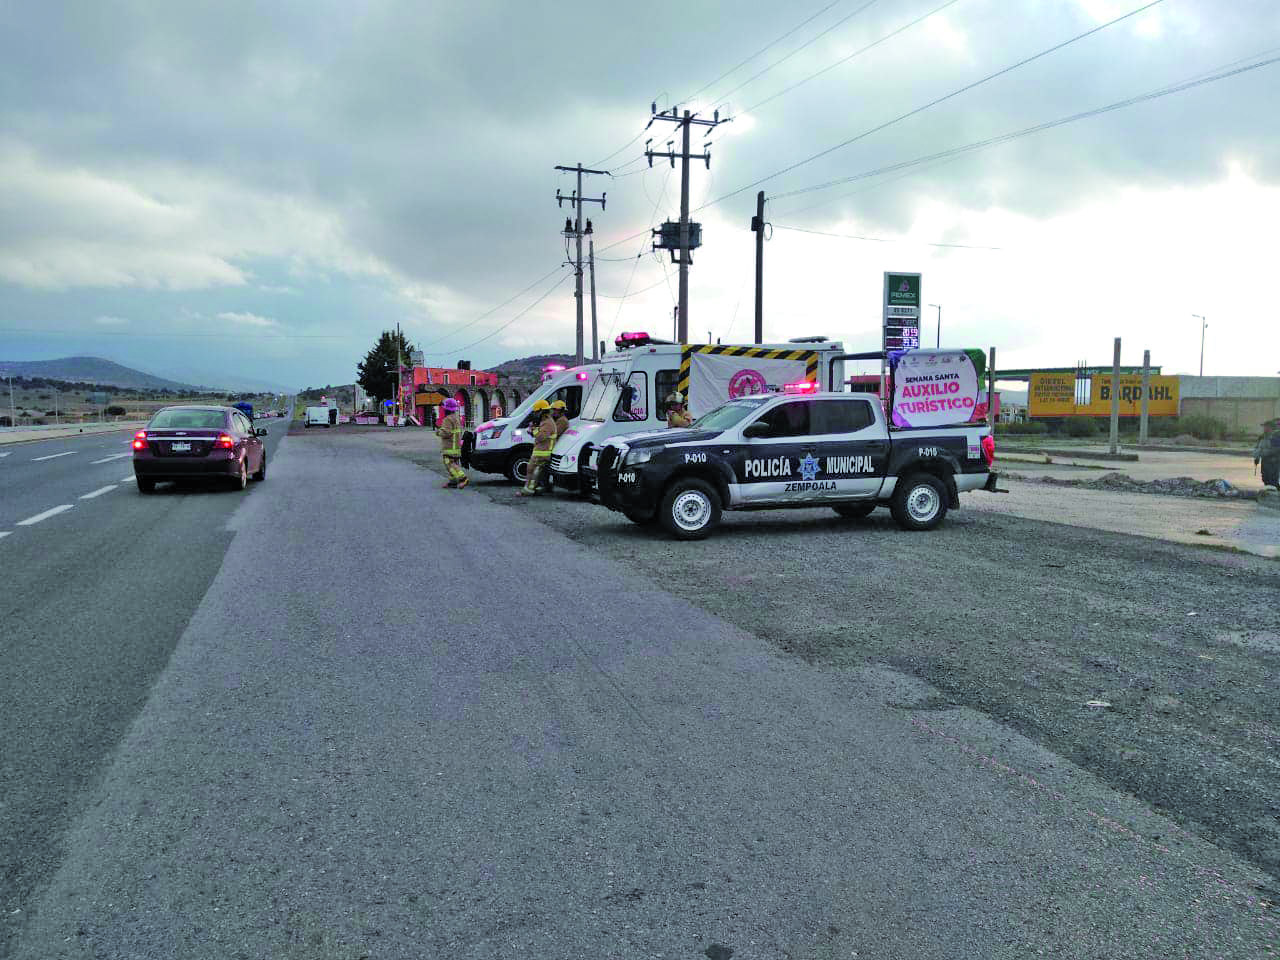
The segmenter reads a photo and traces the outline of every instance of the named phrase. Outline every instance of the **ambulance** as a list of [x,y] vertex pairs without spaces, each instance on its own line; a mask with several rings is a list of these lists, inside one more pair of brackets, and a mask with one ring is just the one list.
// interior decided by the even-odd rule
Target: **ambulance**
[[482,472],[502,474],[514,483],[526,483],[533,440],[530,429],[536,421],[531,408],[539,400],[546,400],[549,404],[562,399],[566,405],[566,415],[572,423],[579,416],[584,399],[602,367],[596,363],[567,368],[560,365],[550,365],[542,370],[542,382],[509,416],[489,420],[464,433],[461,452],[464,467]]
[[558,442],[550,462],[554,484],[588,494],[596,486],[592,455],[614,438],[666,430],[667,397],[678,392],[683,396],[689,412],[695,419],[734,398],[778,392],[791,383],[807,382],[824,391],[843,390],[844,345],[823,337],[805,337],[782,343],[751,345],[683,344],[656,339],[643,332],[624,332],[615,341],[616,351],[605,356],[584,401],[580,418]]

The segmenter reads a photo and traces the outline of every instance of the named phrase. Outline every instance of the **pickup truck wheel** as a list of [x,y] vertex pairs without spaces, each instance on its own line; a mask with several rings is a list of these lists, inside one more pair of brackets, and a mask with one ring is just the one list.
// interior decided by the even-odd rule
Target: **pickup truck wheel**
[[531,454],[530,450],[526,449],[517,451],[511,455],[507,463],[505,473],[510,482],[523,485],[527,482],[529,465]]
[[933,475],[925,473],[915,473],[904,478],[896,485],[890,504],[892,515],[897,524],[905,530],[922,531],[933,529],[940,524],[947,512],[947,493],[943,482]]
[[720,522],[721,506],[718,494],[707,482],[694,478],[679,479],[669,487],[662,499],[658,514],[659,521],[666,530],[678,539],[692,540],[705,538]]
[[841,517],[849,519],[863,519],[871,515],[878,505],[875,501],[864,503],[860,503],[840,504],[833,507],[834,511]]

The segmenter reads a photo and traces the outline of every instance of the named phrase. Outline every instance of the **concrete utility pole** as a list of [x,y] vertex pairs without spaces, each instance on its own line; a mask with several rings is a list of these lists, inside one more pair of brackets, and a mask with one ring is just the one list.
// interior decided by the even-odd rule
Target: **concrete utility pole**
[[996,417],[994,400],[996,373],[996,347],[989,347],[988,370],[988,425],[994,435],[996,421]]
[[[714,111],[712,120],[698,119],[697,114],[685,109],[682,115],[676,106],[658,115],[655,103],[651,120],[660,119],[678,124],[682,129],[682,151],[677,153],[672,149],[673,143],[668,143],[669,151],[656,152],[649,149],[650,140],[646,142],[646,155],[652,168],[654,156],[669,159],[673,168],[678,157],[682,161],[681,206],[676,243],[670,244],[669,229],[656,230],[662,238],[659,248],[672,250],[672,257],[679,267],[679,317],[676,338],[678,342],[686,342],[688,329],[688,269],[691,262],[691,251],[701,245],[701,225],[689,222],[689,159],[703,159],[709,171],[710,159],[709,145],[704,143],[704,152],[696,155],[690,154],[690,130],[695,125],[709,128],[707,132],[721,123],[728,122],[731,118],[720,119],[718,110]],[[676,261],[674,253],[680,251],[680,258]]]
[[1143,367],[1142,373],[1139,442],[1146,443],[1148,439],[1150,383],[1150,350],[1144,350]]
[[1195,318],[1202,320],[1202,335],[1201,346],[1200,365],[1199,376],[1204,377],[1204,360],[1205,338],[1205,331],[1207,328],[1207,320],[1203,315],[1191,314]]
[[935,308],[937,311],[937,328],[935,348],[940,348],[940,336],[941,314],[942,305],[936,304],[929,304],[929,306]]
[[557,165],[556,170],[566,172],[577,172],[577,187],[571,197],[564,197],[557,188],[556,196],[558,207],[565,201],[570,202],[576,213],[571,224],[567,222],[565,234],[567,240],[571,235],[576,239],[575,274],[576,322],[576,366],[584,363],[583,257],[584,222],[582,214],[582,205],[589,202],[599,203],[604,211],[607,195],[603,193],[600,198],[587,198],[582,193],[582,175],[605,175],[612,176],[609,171],[586,169],[579,163],[573,167]]
[[1119,417],[1120,381],[1121,338],[1116,337],[1114,343],[1113,369],[1111,383],[1110,443],[1109,447],[1110,453],[1114,455],[1119,453]]
[[591,223],[588,219],[586,231],[589,238],[589,250],[588,254],[590,277],[591,324],[592,358],[593,362],[598,362],[600,358],[597,317],[597,307],[594,260],[594,242]]
[[765,191],[759,191],[757,195],[756,213],[751,222],[751,229],[756,235],[755,240],[756,266],[755,277],[755,314],[754,343],[759,344],[763,343],[763,317],[762,313],[763,281],[763,251],[765,222],[764,217]]
[[397,321],[396,334],[397,358],[397,364],[394,389],[395,389],[395,404],[394,408],[397,418],[397,426],[400,422],[399,418],[401,411],[401,365],[402,361],[400,347],[400,326]]

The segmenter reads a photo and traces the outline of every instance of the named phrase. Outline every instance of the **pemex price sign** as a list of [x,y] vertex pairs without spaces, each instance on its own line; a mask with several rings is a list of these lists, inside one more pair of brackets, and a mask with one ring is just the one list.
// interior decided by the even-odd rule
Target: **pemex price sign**
[[883,350],[888,351],[915,349],[920,347],[921,291],[921,273],[884,272],[883,320]]

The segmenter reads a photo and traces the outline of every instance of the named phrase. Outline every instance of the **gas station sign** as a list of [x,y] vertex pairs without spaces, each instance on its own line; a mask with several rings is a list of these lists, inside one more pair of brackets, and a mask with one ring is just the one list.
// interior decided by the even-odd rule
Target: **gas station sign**
[[885,272],[884,277],[883,320],[883,350],[890,351],[916,349],[920,347],[921,273],[897,273]]

